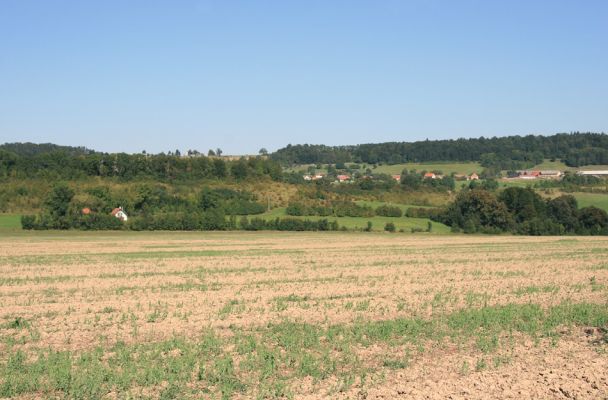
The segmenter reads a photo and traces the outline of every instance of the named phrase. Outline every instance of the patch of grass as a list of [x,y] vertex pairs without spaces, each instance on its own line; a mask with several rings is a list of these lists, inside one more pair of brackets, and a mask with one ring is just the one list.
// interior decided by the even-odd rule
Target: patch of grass
[[0,214],[0,231],[4,230],[9,231],[21,231],[21,216],[13,214]]
[[30,324],[28,321],[23,318],[18,316],[8,322],[4,324],[4,327],[10,329],[14,329],[21,330],[19,329],[29,328]]
[[608,194],[604,193],[595,193],[577,192],[572,194],[576,199],[578,203],[579,207],[583,207],[594,206],[602,209],[608,212]]
[[220,309],[219,314],[220,319],[224,319],[229,315],[236,312],[240,312],[244,311],[245,307],[244,304],[240,301],[236,299],[233,299],[229,301]]
[[[416,228],[426,230],[429,219],[425,218],[393,217],[384,217],[380,216],[368,217],[341,217],[301,216],[287,216],[284,208],[276,208],[268,212],[254,216],[268,220],[272,220],[278,217],[288,217],[292,218],[313,220],[326,219],[330,221],[336,220],[340,227],[344,227],[351,230],[362,230],[366,228],[368,220],[372,222],[372,230],[381,232],[388,221],[394,223],[397,230],[403,229],[406,232],[411,232],[411,228]],[[449,227],[443,224],[437,222],[433,222],[433,229],[432,234],[447,234],[451,232]]]
[[[399,346],[429,340],[441,342],[448,338],[465,343],[472,340],[477,348],[489,354],[501,346],[501,338],[513,332],[520,332],[534,337],[558,335],[558,327],[573,325],[602,328],[608,323],[608,310],[604,305],[583,303],[579,304],[565,303],[545,310],[535,304],[514,304],[467,309],[429,319],[405,318],[383,321],[360,321],[350,324],[325,327],[287,321],[246,332],[235,330],[233,334],[221,338],[208,330],[197,340],[173,339],[161,342],[128,345],[121,342],[109,348],[98,348],[80,353],[48,350],[31,359],[19,349],[0,362],[0,397],[34,396],[76,398],[100,398],[111,391],[119,397],[128,397],[133,388],[158,389],[162,398],[187,398],[191,391],[206,392],[225,399],[241,394],[254,396],[262,391],[258,382],[264,382],[263,393],[289,395],[288,386],[292,379],[310,377],[317,381],[333,376],[347,388],[354,378],[384,368],[407,368],[407,359],[395,358],[380,360],[372,367],[360,361],[357,348],[374,345]],[[487,369],[486,357],[476,361],[475,370]],[[462,373],[469,373],[470,367],[463,362]]]

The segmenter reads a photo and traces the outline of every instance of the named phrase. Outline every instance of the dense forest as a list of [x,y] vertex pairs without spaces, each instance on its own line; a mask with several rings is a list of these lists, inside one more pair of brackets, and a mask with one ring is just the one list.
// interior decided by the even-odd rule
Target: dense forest
[[64,148],[60,146],[46,145],[6,144],[0,147],[0,178],[41,178],[55,180],[63,179],[67,180],[93,177],[116,178],[122,180],[151,179],[162,181],[213,178],[219,179],[232,178],[240,180],[252,177],[268,176],[279,180],[282,176],[282,169],[279,163],[264,157],[258,157],[229,161],[216,157],[207,157],[200,155],[193,157],[183,157],[178,154],[128,154],[124,153],[110,154],[84,150],[80,151],[73,150],[85,148]]
[[285,165],[299,164],[361,162],[370,164],[383,163],[394,164],[410,162],[465,161],[480,161],[484,167],[506,169],[523,168],[538,164],[544,159],[562,159],[567,165],[575,167],[581,165],[608,164],[608,135],[603,133],[563,133],[550,136],[517,136],[445,140],[429,140],[414,142],[392,142],[346,146],[305,145],[290,145],[275,152],[270,156]]

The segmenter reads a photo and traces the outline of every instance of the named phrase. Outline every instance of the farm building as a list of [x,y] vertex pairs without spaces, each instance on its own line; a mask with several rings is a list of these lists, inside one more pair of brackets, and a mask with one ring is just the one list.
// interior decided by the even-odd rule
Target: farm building
[[535,179],[539,178],[546,179],[558,179],[562,177],[563,173],[557,170],[522,170],[517,172],[516,178],[527,179]]
[[401,179],[401,175],[397,174],[396,175],[392,175],[392,179],[393,179],[399,182]]
[[127,215],[122,208],[123,207],[119,207],[112,210],[111,215],[119,219],[124,222],[125,222],[128,220],[128,216]]
[[479,178],[478,174],[474,173],[473,173],[466,179],[469,180],[479,180]]
[[541,169],[539,178],[554,179],[562,178],[563,174],[561,171],[556,170],[542,170]]
[[434,174],[436,173],[430,172],[428,172],[424,174],[424,178],[427,179],[435,179],[438,177]]
[[351,179],[349,175],[338,175],[337,178],[338,181],[341,182],[345,182],[350,180]]
[[535,179],[539,177],[540,175],[540,171],[518,171],[519,177],[519,178],[524,179]]
[[577,172],[578,175],[589,176],[604,177],[608,177],[608,170],[596,170],[582,171],[582,170]]

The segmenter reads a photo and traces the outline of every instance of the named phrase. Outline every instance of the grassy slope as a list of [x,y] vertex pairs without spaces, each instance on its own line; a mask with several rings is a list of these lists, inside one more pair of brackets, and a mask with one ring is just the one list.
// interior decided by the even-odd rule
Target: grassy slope
[[608,213],[608,194],[592,193],[572,193],[577,200],[580,207],[594,206],[606,210]]
[[[331,221],[337,220],[340,226],[343,226],[349,229],[362,229],[366,227],[368,220],[372,222],[372,229],[376,231],[382,231],[387,222],[393,222],[397,230],[403,229],[407,232],[414,228],[426,229],[429,220],[424,218],[392,217],[384,217],[378,216],[367,218],[363,217],[330,217],[308,216],[294,217],[293,218],[315,220],[326,218]],[[276,208],[263,214],[251,217],[260,217],[266,219],[271,219],[279,217],[286,217],[285,208]],[[450,228],[445,225],[436,222],[432,222],[433,226],[432,232],[445,234],[450,232]],[[400,205],[400,207],[407,207]]]
[[0,214],[0,232],[13,231],[17,230],[21,230],[20,215],[10,214]]
[[442,171],[444,174],[448,175],[452,173],[466,174],[470,174],[474,172],[480,173],[482,169],[478,162],[458,163],[442,163],[436,162],[434,163],[412,163],[389,165],[381,165],[374,169],[373,172],[392,174],[400,174],[405,167],[409,170],[415,169],[419,171],[425,170],[429,171],[436,170]]

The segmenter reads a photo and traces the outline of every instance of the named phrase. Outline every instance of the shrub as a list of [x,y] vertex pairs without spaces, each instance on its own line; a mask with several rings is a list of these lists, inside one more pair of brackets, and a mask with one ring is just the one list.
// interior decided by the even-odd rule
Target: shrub
[[394,232],[396,231],[396,227],[395,227],[394,223],[390,222],[387,222],[385,225],[384,230],[388,232]]
[[376,215],[390,217],[402,217],[403,213],[401,209],[399,207],[393,206],[383,205],[378,207],[375,211]]
[[31,230],[35,228],[36,224],[36,216],[34,215],[23,215],[21,218],[21,223],[22,229],[27,230]]

